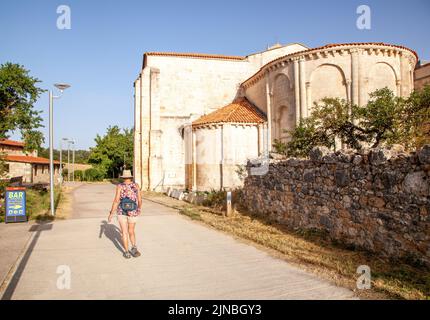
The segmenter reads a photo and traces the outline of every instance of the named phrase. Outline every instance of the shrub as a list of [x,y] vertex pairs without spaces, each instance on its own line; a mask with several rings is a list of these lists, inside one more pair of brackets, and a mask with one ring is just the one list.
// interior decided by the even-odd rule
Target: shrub
[[306,157],[311,149],[316,146],[325,146],[333,149],[336,140],[342,143],[344,147],[356,150],[360,150],[364,146],[370,146],[374,148],[383,145],[403,144],[407,149],[414,149],[430,141],[430,85],[421,90],[413,92],[409,98],[396,97],[394,93],[387,88],[380,89],[370,94],[370,98],[367,104],[362,106],[353,105],[345,100],[334,98],[325,98],[315,105],[310,116],[301,120],[298,126],[293,130],[289,132],[291,140],[285,144],[276,140],[273,146],[277,152],[284,153],[289,156]]
[[105,176],[105,172],[101,169],[96,167],[97,168],[92,168],[86,169],[84,173],[87,182],[88,181],[101,181],[103,180]]
[[63,168],[62,172],[63,180],[67,180],[68,176],[68,170],[67,168]]
[[75,173],[75,180],[80,181],[86,181],[86,179],[84,171],[80,170],[76,170]]
[[208,191],[206,199],[201,203],[205,206],[212,207],[224,207],[226,204],[226,190],[222,190],[216,191],[217,190],[213,190],[209,192]]

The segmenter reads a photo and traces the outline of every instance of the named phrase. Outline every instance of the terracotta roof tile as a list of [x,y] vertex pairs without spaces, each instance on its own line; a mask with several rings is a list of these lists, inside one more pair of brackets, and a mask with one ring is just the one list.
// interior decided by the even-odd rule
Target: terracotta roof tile
[[[5,161],[14,162],[30,163],[37,164],[49,164],[49,159],[41,157],[26,156],[20,155],[6,155],[5,157]],[[56,164],[58,164],[61,162],[54,160],[55,165]]]
[[223,107],[209,114],[203,116],[193,122],[193,126],[198,126],[213,123],[263,123],[267,120],[265,114],[258,109],[245,98],[238,98],[230,104]]
[[245,60],[246,58],[247,57],[237,56],[221,55],[217,54],[213,54],[191,53],[186,53],[164,52],[148,52],[144,55],[151,56],[167,56],[176,57],[197,58],[214,59],[235,60]]
[[24,147],[24,143],[19,141],[10,140],[8,139],[0,139],[0,145],[4,145],[15,146]]

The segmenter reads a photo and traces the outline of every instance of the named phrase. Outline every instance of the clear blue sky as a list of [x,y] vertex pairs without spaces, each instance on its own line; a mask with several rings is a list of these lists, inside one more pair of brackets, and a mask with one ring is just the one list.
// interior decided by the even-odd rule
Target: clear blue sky
[[[107,1],[28,1],[0,1],[0,64],[9,61],[19,63],[31,70],[31,74],[43,81],[42,86],[49,89],[54,82],[67,82],[73,85],[61,99],[55,101],[56,148],[60,137],[76,137],[78,148],[87,148],[94,145],[94,138],[97,133],[102,134],[109,125],[133,127],[133,83],[141,67],[143,52],[149,51],[203,52],[236,55],[245,55],[265,49],[268,44],[298,42],[313,47],[329,43],[348,42],[379,41],[403,45],[416,50],[421,59],[430,60],[430,0],[388,1],[351,0],[301,1],[248,0],[244,1],[185,1]],[[362,4],[369,5],[372,11],[371,30],[359,30],[356,26],[356,8]],[[57,15],[56,10],[61,3],[71,7],[72,30],[58,30],[56,26]],[[35,105],[43,113],[47,146],[47,108],[48,100],[46,94]]]

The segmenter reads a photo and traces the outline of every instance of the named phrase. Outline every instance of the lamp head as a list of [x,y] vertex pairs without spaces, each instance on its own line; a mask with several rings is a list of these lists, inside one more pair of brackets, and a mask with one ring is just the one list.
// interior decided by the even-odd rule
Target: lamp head
[[62,92],[66,89],[70,87],[70,85],[65,83],[57,83],[53,85]]

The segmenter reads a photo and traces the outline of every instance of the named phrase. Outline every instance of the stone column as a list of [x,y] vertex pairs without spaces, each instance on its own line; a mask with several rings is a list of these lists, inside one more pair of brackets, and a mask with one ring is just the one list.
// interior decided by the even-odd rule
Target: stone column
[[305,59],[304,57],[300,57],[299,62],[299,67],[300,95],[300,99],[301,117],[305,119],[308,115],[307,110],[306,93],[306,89],[305,85],[306,81],[305,72]]
[[271,151],[272,147],[272,103],[269,80],[269,75],[270,74],[266,73],[266,85],[265,89],[266,93],[266,97],[267,115],[268,131],[267,133],[268,151]]
[[189,122],[183,125],[183,127],[184,145],[183,143],[184,148],[185,170],[185,187],[190,190],[192,190],[193,185],[192,184],[192,180],[193,172],[192,168],[193,164],[193,153],[192,130],[192,124],[193,123]]
[[163,178],[161,146],[161,138],[162,132],[160,128],[160,108],[159,85],[159,81],[160,71],[155,68],[151,68],[150,77],[150,108],[151,112],[150,121],[150,149],[149,168],[150,190],[160,190],[163,185]]
[[367,76],[364,75],[366,74],[363,69],[364,60],[362,64],[362,57],[366,54],[370,56],[374,53],[371,50],[366,53],[366,51],[362,50],[359,51],[358,73],[358,99],[357,104],[360,106],[367,103],[369,97],[368,94],[367,90],[368,84],[368,80],[369,80]]
[[350,91],[349,89],[350,94],[349,101],[353,104],[359,104],[359,54],[358,49],[352,49],[351,52],[351,72]]
[[401,97],[401,82],[398,78],[396,81],[396,95],[399,97]]
[[134,149],[133,166],[135,181],[142,187],[142,169],[141,165],[142,161],[141,156],[142,158],[141,149],[142,144],[141,141],[141,133],[142,135],[141,128],[141,76],[139,75],[138,79],[135,81],[134,86],[135,93],[134,98]]
[[233,165],[232,150],[232,128],[230,123],[224,123],[221,127],[222,136],[221,151],[221,167],[222,165],[221,171],[222,175],[221,179],[222,183],[221,188],[231,185],[231,175],[230,170]]
[[142,70],[140,78],[141,92],[141,98],[140,102],[141,108],[141,122],[140,120],[141,128],[141,180],[142,182],[141,187],[145,190],[149,190],[149,164],[150,150],[149,139],[151,110],[150,107],[150,72],[148,67]]
[[[346,86],[347,96],[347,102],[350,104],[352,103],[352,81],[349,79],[348,78],[345,82]],[[351,108],[351,104],[348,111],[348,112],[350,116],[352,111]]]
[[193,191],[197,191],[197,159],[196,140],[196,134],[194,128],[192,131],[192,189]]
[[409,55],[409,53],[401,52],[399,52],[400,64],[401,76],[400,74],[401,86],[401,93],[402,97],[407,97],[413,91],[414,87],[413,75],[414,63],[413,59]]
[[397,55],[399,60],[400,72],[399,78],[400,82],[400,92],[399,96],[402,97],[404,97],[404,86],[402,82],[404,75],[404,66],[402,62],[402,59],[403,57],[401,52],[398,52]]
[[259,124],[257,128],[258,132],[258,155],[259,157],[262,153],[264,149],[263,134],[263,124]]
[[308,117],[311,113],[312,107],[312,99],[311,88],[311,84],[308,80],[305,85],[306,85],[306,108],[307,110],[306,113]]
[[300,90],[299,85],[300,87],[299,80],[299,72],[298,59],[293,57],[294,80],[294,84],[295,100],[295,115],[296,125],[298,125],[302,116],[301,117],[300,108]]
[[347,95],[347,101],[348,103],[352,103],[352,81],[350,79],[346,79],[345,83],[346,87]]

